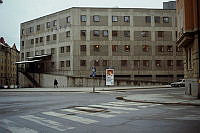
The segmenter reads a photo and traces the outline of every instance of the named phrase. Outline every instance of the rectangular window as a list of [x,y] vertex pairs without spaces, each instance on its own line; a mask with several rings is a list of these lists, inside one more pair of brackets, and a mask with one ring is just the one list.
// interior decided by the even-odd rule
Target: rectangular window
[[51,48],[51,54],[55,54],[55,48]]
[[119,46],[115,45],[112,45],[112,52],[117,52],[117,47]]
[[100,20],[100,16],[96,15],[94,16],[93,17],[93,21],[95,22],[99,22]]
[[81,17],[81,22],[86,22],[87,20],[87,19],[86,15],[81,15],[80,19]]
[[108,61],[107,60],[103,60],[102,62],[102,66],[108,66]]
[[173,66],[173,60],[167,60],[167,65],[169,66]]
[[42,50],[41,51],[41,55],[44,55],[44,52],[46,51]]
[[24,41],[22,41],[22,48],[24,45]]
[[80,51],[82,52],[86,52],[86,45],[80,45]]
[[143,60],[143,66],[145,67],[149,67],[149,60]]
[[86,60],[80,60],[80,66],[86,66]]
[[184,66],[183,61],[184,60],[177,60],[176,62],[176,66],[179,67],[183,67]]
[[53,34],[53,40],[57,40],[57,35],[55,34]]
[[53,26],[56,26],[57,25],[57,21],[55,19],[53,22]]
[[181,47],[176,47],[176,52],[183,52],[183,48]]
[[40,29],[40,25],[37,25],[37,28],[36,28],[38,32]]
[[158,52],[164,52],[164,46],[158,46]]
[[47,35],[46,37],[46,41],[50,41],[50,35]]
[[66,52],[70,52],[70,46],[66,46]]
[[169,52],[173,52],[173,46],[167,46],[167,51]]
[[26,52],[26,57],[30,57],[30,52]]
[[130,45],[125,45],[124,48],[125,53],[126,52],[130,52]]
[[192,69],[192,48],[188,48],[187,51],[187,67],[188,69]]
[[71,21],[71,17],[69,16],[67,17],[66,18],[66,23],[70,23]]
[[43,37],[40,37],[40,43],[44,42],[43,41]]
[[148,52],[149,50],[149,46],[147,45],[143,45],[143,52]]
[[29,30],[31,34],[33,31],[34,33],[34,28],[32,27],[31,26]]
[[142,37],[148,37],[148,32],[150,31],[142,31],[141,34]]
[[151,23],[151,16],[145,16],[145,19],[146,23]]
[[100,50],[100,45],[94,45],[93,47],[95,52],[99,52]]
[[23,36],[25,34],[25,30],[23,28],[21,32],[22,34]]
[[164,36],[164,31],[158,31],[158,36],[159,38],[163,38]]
[[66,33],[66,37],[70,37],[70,31],[67,31]]
[[64,47],[60,47],[60,53],[64,53]]
[[160,16],[154,16],[155,23],[160,23]]
[[108,30],[103,30],[103,37],[108,37]]
[[98,30],[94,30],[93,32],[93,36],[100,36],[100,31]]
[[124,22],[130,22],[130,16],[124,16]]
[[127,60],[121,60],[121,66],[127,66]]
[[161,67],[161,60],[156,60],[155,63],[156,68],[157,67]]
[[94,60],[94,66],[100,66],[100,61],[98,60]]
[[37,44],[39,41],[38,42],[39,38],[35,38],[35,43]]
[[50,22],[47,22],[46,24],[46,28],[50,28]]
[[34,39],[31,39],[31,44],[34,44]]
[[130,31],[124,31],[124,37],[130,37]]
[[163,23],[169,23],[169,17],[163,17]]
[[112,35],[113,37],[117,37],[118,35],[118,31],[112,31]]
[[118,21],[118,17],[116,16],[112,16],[112,22],[117,22]]
[[86,30],[81,30],[81,36],[84,36],[85,38],[86,34]]
[[64,61],[60,61],[60,67],[64,67]]
[[70,67],[70,60],[66,60],[66,67]]

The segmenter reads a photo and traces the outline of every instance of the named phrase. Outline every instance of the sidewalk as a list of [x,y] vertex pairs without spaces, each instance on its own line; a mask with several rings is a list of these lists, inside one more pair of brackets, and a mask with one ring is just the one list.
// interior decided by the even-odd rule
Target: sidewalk
[[[0,89],[0,92],[91,92],[93,91],[93,87],[69,87],[65,88],[24,88],[8,89]],[[98,91],[96,92],[103,91],[117,91],[124,90],[141,89],[149,89],[164,88],[168,88],[169,90],[170,86],[168,85],[163,85],[161,86],[135,86],[137,87],[133,86],[117,87],[95,87],[95,92]]]
[[116,98],[119,99],[127,101],[147,103],[162,104],[175,105],[179,105],[196,106],[200,106],[200,99],[198,99],[194,97],[188,96],[184,94],[184,89],[182,92],[176,93],[159,94],[141,94],[129,95],[124,97],[120,97]]

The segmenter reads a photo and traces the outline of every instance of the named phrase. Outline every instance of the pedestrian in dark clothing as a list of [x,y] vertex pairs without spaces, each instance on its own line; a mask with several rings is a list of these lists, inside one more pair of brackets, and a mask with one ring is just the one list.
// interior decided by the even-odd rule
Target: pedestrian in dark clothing
[[54,89],[55,87],[58,88],[58,82],[55,78],[54,81]]

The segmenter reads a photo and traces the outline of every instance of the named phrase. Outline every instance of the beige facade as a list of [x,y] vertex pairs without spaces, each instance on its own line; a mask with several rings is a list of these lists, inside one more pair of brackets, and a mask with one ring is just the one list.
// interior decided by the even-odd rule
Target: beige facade
[[17,72],[15,62],[18,61],[19,61],[19,51],[17,50],[15,45],[14,45],[11,47],[7,44],[6,43],[4,44],[0,42],[0,86],[5,86],[5,85],[9,86],[12,85],[16,85]]
[[95,65],[97,72],[97,77],[101,77],[103,75],[106,68],[115,68],[115,78],[122,78],[136,80],[163,81],[169,81],[176,80],[183,77],[183,49],[176,47],[176,33],[177,29],[176,22],[176,10],[148,9],[120,8],[71,8],[66,10],[65,10],[23,23],[21,25],[21,60],[27,60],[27,57],[44,54],[51,54],[52,56],[50,61],[44,65],[46,72],[53,72],[59,74],[67,75],[75,77],[89,77],[91,73],[91,67]]

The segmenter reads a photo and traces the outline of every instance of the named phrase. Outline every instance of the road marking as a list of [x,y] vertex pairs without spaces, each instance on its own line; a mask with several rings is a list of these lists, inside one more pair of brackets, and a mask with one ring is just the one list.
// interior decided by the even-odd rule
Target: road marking
[[100,105],[90,105],[88,106],[97,107],[108,108],[115,109],[124,110],[133,111],[140,110],[135,108],[130,108],[116,107],[112,106]]
[[98,121],[86,118],[76,116],[59,113],[53,112],[44,112],[41,114],[43,114],[56,117],[65,119],[69,120],[74,121],[85,124],[90,124],[98,122]]
[[108,102],[112,104],[117,104],[126,106],[139,105],[151,105],[151,103],[144,103],[130,102]]
[[65,111],[75,113],[83,114],[93,116],[106,118],[110,118],[115,116],[116,115],[103,114],[99,112],[98,113],[96,112],[97,113],[91,112],[80,111],[73,109],[63,109],[60,111]]
[[[34,122],[47,127],[52,128],[59,131],[65,131],[66,130],[62,124],[58,122],[46,119],[45,118],[39,117],[32,115],[28,115],[26,116],[20,116],[20,118]],[[73,127],[69,127],[69,129],[75,128]]]
[[86,110],[87,112],[87,110],[90,111],[94,111],[98,112],[99,110],[99,112],[105,110],[101,108],[88,107],[84,106],[86,107],[81,106],[79,107],[73,107],[76,109]]
[[198,115],[190,115],[186,116],[180,117],[169,118],[165,118],[165,119],[178,120],[196,120],[200,121],[200,116]]
[[11,124],[11,126],[3,127],[13,133],[38,133],[38,132],[32,129],[24,127],[23,128],[21,127],[17,127],[12,125],[16,123],[10,120],[4,119],[2,120],[1,121],[6,124]]

